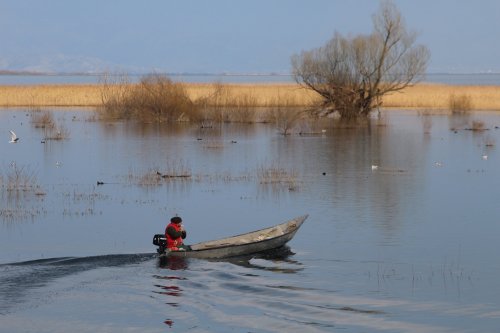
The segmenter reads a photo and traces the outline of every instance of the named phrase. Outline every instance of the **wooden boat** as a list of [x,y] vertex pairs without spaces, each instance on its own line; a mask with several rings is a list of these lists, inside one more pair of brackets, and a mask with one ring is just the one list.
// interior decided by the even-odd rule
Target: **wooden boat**
[[293,238],[295,234],[309,215],[305,215],[274,226],[259,230],[239,235],[211,241],[203,242],[191,245],[191,250],[184,250],[172,251],[165,248],[166,240],[164,234],[158,234],[154,236],[153,243],[158,246],[158,252],[161,257],[181,257],[215,259],[246,255],[270,250],[278,248],[284,245]]

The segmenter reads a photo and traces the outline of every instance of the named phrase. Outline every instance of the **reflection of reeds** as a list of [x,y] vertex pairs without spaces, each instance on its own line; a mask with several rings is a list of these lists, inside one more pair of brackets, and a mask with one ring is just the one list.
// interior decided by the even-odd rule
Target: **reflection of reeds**
[[269,167],[262,166],[257,169],[257,175],[260,184],[265,185],[282,185],[286,186],[290,190],[296,190],[297,186],[297,173],[292,170],[286,170],[285,168],[278,166],[274,165]]
[[224,144],[222,141],[218,140],[210,140],[202,146],[204,147],[202,148],[209,149],[222,149],[224,148]]
[[495,138],[490,135],[488,135],[483,138],[483,142],[486,147],[494,147],[495,145]]
[[476,120],[472,122],[472,127],[470,128],[474,131],[480,131],[485,130],[485,125],[483,121]]
[[39,108],[31,108],[30,111],[31,124],[36,128],[43,129],[44,133],[44,140],[61,140],[68,139],[70,135],[69,129],[63,125],[59,125],[54,118],[53,113],[47,110],[42,110]]
[[49,128],[45,130],[45,139],[48,140],[64,140],[69,138],[70,134],[70,132],[68,128],[63,125],[56,125],[56,126]]
[[165,168],[160,171],[156,172],[163,178],[187,178],[191,177],[191,170],[187,163],[181,159],[179,160],[168,160],[165,164]]
[[192,179],[192,174],[190,169],[184,161],[180,160],[176,161],[167,161],[163,168],[156,168],[147,170],[145,173],[131,171],[127,177],[129,183],[136,184],[140,186],[158,186],[170,181],[178,180],[183,181]]
[[298,121],[300,119],[305,115],[302,109],[293,108],[275,107],[270,112],[271,120],[276,126],[280,134],[285,135],[289,135],[294,127]]
[[24,166],[17,166],[17,164],[13,164],[8,172],[6,176],[7,180],[6,189],[7,191],[16,192],[20,191],[25,192],[31,191],[35,193],[40,189],[37,179],[36,173],[28,167]]
[[102,214],[102,212],[96,209],[96,203],[110,198],[108,195],[97,192],[94,189],[89,192],[85,192],[80,189],[73,189],[75,190],[63,193],[63,197],[66,199],[66,204],[69,205],[63,208],[62,214],[63,216],[80,217],[90,216]]
[[0,174],[0,219],[4,221],[11,222],[22,220],[32,219],[44,212],[43,208],[32,206],[34,198],[42,197],[45,194],[38,183],[36,173],[26,166],[19,167],[13,162],[6,171],[4,169],[4,174]]
[[0,219],[6,222],[12,222],[26,220],[33,220],[37,216],[45,212],[35,207],[20,206],[16,207],[0,207]]
[[55,127],[55,121],[52,112],[51,112],[47,110],[42,111],[40,108],[33,108],[35,109],[31,109],[31,124],[36,128],[51,128]]

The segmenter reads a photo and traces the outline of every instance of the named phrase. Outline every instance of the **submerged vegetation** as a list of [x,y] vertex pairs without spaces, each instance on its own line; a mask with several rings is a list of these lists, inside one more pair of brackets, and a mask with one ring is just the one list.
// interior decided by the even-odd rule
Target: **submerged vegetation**
[[[10,165],[3,168],[0,173],[0,197],[1,201],[0,208],[0,219],[4,221],[11,221],[31,219],[41,214],[44,210],[36,205],[37,198],[42,198],[45,194],[38,182],[37,175],[29,166],[19,166],[15,163],[11,163]],[[26,202],[31,202],[31,204],[26,204]],[[34,202],[30,200],[35,198]]]
[[249,171],[238,175],[234,175],[229,172],[223,172],[212,174],[202,174],[200,173],[194,174],[184,161],[176,162],[167,161],[165,168],[153,168],[149,169],[144,172],[138,171],[131,171],[124,177],[125,181],[129,184],[147,187],[153,187],[171,184],[194,182],[206,182],[211,183],[220,181],[225,182],[241,181],[248,182],[254,182],[260,186],[266,187],[270,186],[274,190],[278,189],[283,190],[294,191],[298,189],[299,179],[298,173],[294,170],[280,166],[275,163],[268,165],[262,165],[258,167],[253,171]]
[[15,163],[11,163],[11,164],[4,173],[5,174],[0,174],[0,183],[2,190],[12,193],[39,193],[40,189],[37,178],[36,172],[32,170],[29,166],[19,166]]
[[44,133],[44,137],[43,140],[61,140],[68,139],[70,135],[70,131],[64,125],[60,124],[55,120],[52,112],[48,110],[43,110],[39,107],[30,108],[30,119],[31,123],[35,128],[42,129]]

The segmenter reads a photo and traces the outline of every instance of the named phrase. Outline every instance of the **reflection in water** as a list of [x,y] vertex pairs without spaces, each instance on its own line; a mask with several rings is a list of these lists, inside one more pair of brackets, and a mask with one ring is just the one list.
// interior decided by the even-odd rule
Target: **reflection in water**
[[[0,140],[4,185],[10,161],[35,168],[45,195],[12,197],[4,190],[0,196],[0,208],[41,209],[34,219],[0,222],[1,263],[55,257],[59,259],[0,266],[0,310],[3,316],[0,331],[13,332],[25,331],[78,332],[98,331],[104,327],[110,332],[130,331],[157,332],[174,325],[176,331],[258,331],[329,332],[333,330],[434,332],[451,331],[496,331],[498,324],[498,268],[494,264],[498,250],[498,201],[500,185],[498,148],[494,144],[500,137],[498,114],[479,114],[467,119],[434,116],[421,119],[412,111],[387,111],[386,123],[372,122],[363,126],[335,126],[334,120],[326,119],[317,127],[323,135],[279,135],[273,124],[225,125],[206,128],[185,124],[136,126],[127,122],[99,123],[86,121],[85,111],[77,110],[75,121],[67,109],[57,115],[66,118],[65,126],[72,132],[69,139],[40,144],[41,131],[19,124],[26,118],[7,109],[0,113],[2,132],[14,128],[23,141],[15,145]],[[310,213],[310,220],[289,245],[296,254],[234,258],[222,262],[180,258],[159,264],[155,255],[88,257],[96,254],[153,252],[149,237],[165,227],[165,218],[178,213],[187,218],[191,232],[188,240],[194,243],[268,226],[270,222]],[[255,171],[267,166],[282,166],[297,173],[297,190],[261,185]],[[144,187],[132,177],[158,171],[166,174],[170,162],[183,161],[195,177],[184,181],[164,181]],[[474,119],[484,120],[487,131],[462,131]],[[98,179],[106,185],[95,186]]]
[[279,248],[244,257],[230,258],[227,262],[244,267],[260,270],[265,270],[280,273],[296,273],[302,270],[302,264],[295,260],[289,258],[295,254],[287,244]]
[[174,270],[183,270],[188,268],[188,259],[183,257],[167,257],[163,256],[165,257],[159,257],[158,260],[158,265],[160,268]]
[[[292,265],[298,266],[302,265],[298,261],[292,260],[289,257],[295,254],[289,246],[285,245],[278,248],[254,254],[223,259],[206,259],[206,261],[217,262],[217,261],[228,262],[239,266],[285,273],[295,273],[301,270],[301,268],[284,268],[277,266],[264,266],[256,264],[257,260],[279,263],[286,263]],[[158,257],[158,267],[163,269],[176,270],[183,270],[188,269],[189,258],[181,257]],[[174,279],[171,277],[167,277],[167,279]]]
[[[158,269],[163,270],[168,270],[178,274],[170,274],[166,275],[154,274],[155,284],[154,294],[162,296],[165,304],[169,305],[168,318],[162,322],[170,327],[174,326],[178,314],[176,310],[183,307],[180,311],[186,311],[186,307],[197,313],[200,303],[207,303],[204,316],[208,318],[216,316],[206,321],[217,320],[218,315],[212,310],[215,304],[219,305],[215,297],[205,301],[206,293],[226,293],[247,294],[246,299],[254,297],[247,293],[262,294],[281,294],[281,290],[285,292],[300,290],[292,286],[286,286],[281,283],[277,286],[272,285],[270,280],[265,279],[267,285],[261,287],[257,281],[252,283],[249,279],[261,279],[258,272],[280,273],[284,274],[296,273],[303,269],[298,261],[289,259],[294,254],[289,246],[285,246],[256,254],[229,258],[224,260],[201,260],[179,257],[166,257],[158,258]],[[234,308],[245,306],[242,304],[234,304]],[[224,265],[225,269],[220,269],[220,265]],[[216,286],[211,282],[216,281]],[[206,291],[200,294],[200,290]],[[222,302],[220,306],[225,307]],[[285,263],[288,267],[283,267]]]

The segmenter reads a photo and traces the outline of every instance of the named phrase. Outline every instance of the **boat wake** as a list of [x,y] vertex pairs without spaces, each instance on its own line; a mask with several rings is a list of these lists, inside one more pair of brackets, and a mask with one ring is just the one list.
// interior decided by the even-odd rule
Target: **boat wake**
[[0,264],[0,316],[11,311],[13,306],[17,306],[30,298],[32,294],[33,290],[46,286],[60,278],[100,268],[105,268],[123,266],[137,264],[141,262],[154,259],[155,255],[151,253],[149,254],[133,254],[107,255],[84,257],[65,257],[35,260],[5,264]]

